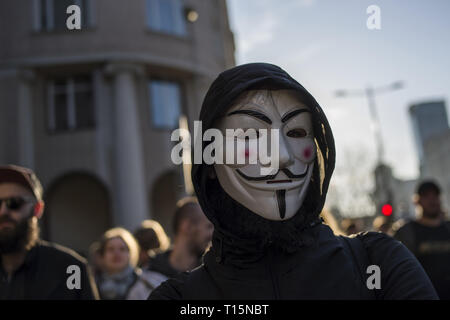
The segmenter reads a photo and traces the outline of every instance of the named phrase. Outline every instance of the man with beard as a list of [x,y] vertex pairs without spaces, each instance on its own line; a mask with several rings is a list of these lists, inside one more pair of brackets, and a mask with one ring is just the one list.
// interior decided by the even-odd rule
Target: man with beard
[[[278,133],[278,141],[269,144],[273,151],[278,148],[278,166],[261,159],[258,151],[258,162],[232,163],[221,161],[211,164],[193,162],[192,181],[202,209],[214,226],[212,248],[204,255],[204,264],[191,272],[182,274],[163,283],[151,293],[149,299],[256,299],[260,300],[275,299],[437,299],[436,294],[427,276],[414,256],[399,242],[382,233],[365,233],[353,238],[338,237],[319,219],[335,163],[335,152],[333,135],[325,115],[316,100],[295,80],[279,67],[265,63],[253,63],[235,67],[220,74],[208,90],[199,116],[204,130],[214,128],[221,131],[224,138],[245,143],[245,148],[238,151],[250,159],[253,155],[251,139],[260,139],[259,135],[246,135],[228,136],[227,129],[253,129],[258,132]],[[366,270],[371,264],[379,267],[379,285],[372,286]],[[197,133],[194,144],[206,149],[213,141],[200,141],[202,135]]]
[[425,181],[419,184],[415,197],[415,201],[418,211],[418,219],[407,223],[398,229],[394,236],[398,240],[402,242],[417,258],[430,278],[441,300],[446,300],[450,299],[450,222],[445,220],[445,216],[441,208],[440,193],[440,187],[433,181]]
[[[43,215],[44,203],[42,199],[42,186],[34,173],[30,169],[12,165],[0,166],[0,300],[11,299],[17,300],[28,299],[59,299],[64,300],[93,299],[98,297],[94,282],[88,272],[84,259],[71,250],[57,245],[48,243],[39,239],[38,219]],[[79,276],[79,281],[74,278],[69,280],[70,275]]]
[[206,218],[200,206],[195,198],[188,198],[180,199],[177,210],[175,212],[173,220],[174,241],[171,249],[165,252],[161,253],[150,259],[149,264],[149,270],[161,273],[169,278],[177,276],[179,273],[193,269],[197,267],[202,263],[201,258],[207,248],[210,244],[213,230],[213,226],[210,221]]

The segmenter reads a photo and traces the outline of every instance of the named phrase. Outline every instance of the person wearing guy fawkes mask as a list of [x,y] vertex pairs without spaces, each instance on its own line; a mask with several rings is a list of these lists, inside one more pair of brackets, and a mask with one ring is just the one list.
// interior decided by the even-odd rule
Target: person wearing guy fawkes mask
[[[33,171],[23,167],[12,165],[6,166],[0,166],[0,300],[19,300],[30,299],[45,300],[49,299],[68,300],[89,300],[98,298],[96,286],[86,267],[86,261],[72,250],[40,240],[39,235],[38,219],[43,215],[44,203],[42,199],[42,186]],[[69,266],[78,266],[80,271],[79,288],[69,287],[67,283],[69,275],[67,271]]]
[[[228,140],[226,129],[279,129],[279,167],[268,174],[262,174],[262,166],[272,167],[259,159],[256,164],[247,161],[243,164],[193,164],[192,179],[199,202],[205,214],[214,225],[212,248],[204,255],[204,265],[165,282],[151,293],[149,299],[346,299],[437,299],[437,295],[424,271],[413,255],[399,242],[381,233],[365,233],[353,238],[335,236],[330,228],[319,219],[335,163],[335,150],[332,132],[324,113],[314,98],[295,80],[279,67],[264,63],[253,63],[235,67],[220,74],[208,90],[200,113],[203,129],[218,128]],[[368,265],[379,265],[381,273],[380,289],[368,290],[366,269]],[[246,140],[245,149],[237,150],[250,158],[255,150],[251,148],[250,139],[259,139],[259,136],[235,138]],[[202,142],[203,149],[211,142]]]

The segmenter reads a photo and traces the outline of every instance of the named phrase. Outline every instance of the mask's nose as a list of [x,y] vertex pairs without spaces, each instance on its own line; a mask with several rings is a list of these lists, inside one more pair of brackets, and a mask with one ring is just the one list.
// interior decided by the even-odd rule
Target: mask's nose
[[286,140],[283,134],[280,134],[279,141],[279,167],[280,169],[285,168],[293,164],[294,162],[293,154],[289,144]]
[[[270,155],[266,163],[261,162],[262,167],[266,168],[270,167],[270,172],[266,172],[263,174],[272,174],[277,173],[278,169],[282,169],[291,166],[294,162],[294,158],[293,153],[289,144],[286,139],[279,131],[275,133],[271,130],[271,134],[276,136],[272,136],[268,139],[269,151]],[[274,145],[275,142],[278,145]]]

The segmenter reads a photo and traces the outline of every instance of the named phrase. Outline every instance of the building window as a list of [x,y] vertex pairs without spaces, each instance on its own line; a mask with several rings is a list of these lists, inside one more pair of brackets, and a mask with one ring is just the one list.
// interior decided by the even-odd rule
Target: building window
[[177,127],[181,111],[181,102],[180,87],[178,83],[166,81],[152,80],[149,83],[149,89],[151,112],[152,123],[155,128],[164,129],[173,129]]
[[60,78],[49,81],[47,98],[48,104],[48,127],[51,132],[58,132],[92,128],[95,127],[95,114],[93,93],[91,76],[77,76],[68,78]]
[[68,30],[66,24],[67,19],[69,16],[66,11],[70,5],[78,5],[81,10],[81,23],[82,29],[93,25],[92,8],[92,0],[33,0],[34,10],[34,29],[37,31],[63,31]]
[[185,21],[184,16],[181,0],[146,0],[147,4],[147,23],[149,27],[153,30],[175,35],[184,36],[186,33]]

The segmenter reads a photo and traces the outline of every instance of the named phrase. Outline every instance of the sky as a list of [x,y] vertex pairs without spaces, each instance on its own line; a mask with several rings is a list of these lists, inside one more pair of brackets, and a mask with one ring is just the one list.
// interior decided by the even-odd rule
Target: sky
[[[337,167],[347,165],[348,155],[353,153],[367,160],[360,166],[373,167],[377,156],[367,100],[364,96],[356,97],[336,97],[335,92],[340,89],[361,90],[368,86],[381,87],[401,80],[406,85],[401,89],[376,96],[376,104],[381,126],[381,136],[385,151],[384,161],[392,166],[395,177],[403,179],[415,179],[418,174],[418,162],[408,110],[412,103],[444,99],[448,105],[450,94],[450,25],[450,0],[371,0],[228,0],[230,25],[235,37],[237,64],[252,62],[269,62],[280,66],[305,87],[319,102],[328,118],[336,141]],[[381,30],[368,30],[366,22],[370,15],[366,11],[371,4],[380,7]]]

